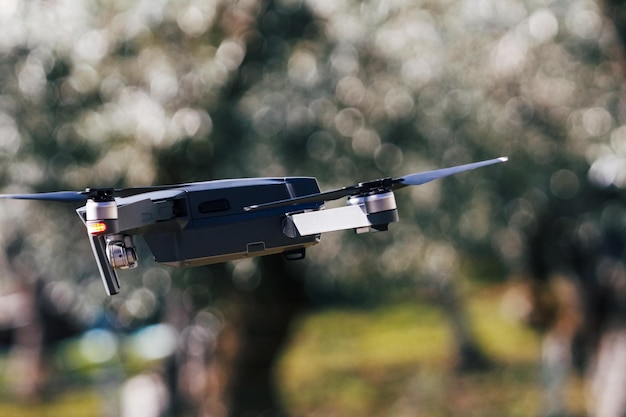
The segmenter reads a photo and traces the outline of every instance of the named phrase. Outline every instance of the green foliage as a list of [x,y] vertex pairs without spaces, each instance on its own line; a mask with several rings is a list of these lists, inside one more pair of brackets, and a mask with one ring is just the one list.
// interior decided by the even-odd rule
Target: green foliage
[[[470,297],[469,317],[476,325],[477,335],[495,362],[489,371],[474,373],[457,373],[454,368],[455,356],[450,348],[447,322],[438,307],[424,303],[407,303],[382,306],[365,310],[328,310],[308,315],[295,327],[292,346],[284,355],[278,373],[284,399],[293,416],[302,416],[315,414],[351,416],[364,415],[372,416],[405,415],[443,416],[460,415],[487,416],[524,416],[541,414],[544,401],[538,382],[540,376],[537,361],[539,342],[536,335],[519,322],[513,321],[502,310],[502,289],[475,290]],[[577,415],[583,412],[582,385],[576,377],[571,377],[571,387],[567,393],[568,411]]]

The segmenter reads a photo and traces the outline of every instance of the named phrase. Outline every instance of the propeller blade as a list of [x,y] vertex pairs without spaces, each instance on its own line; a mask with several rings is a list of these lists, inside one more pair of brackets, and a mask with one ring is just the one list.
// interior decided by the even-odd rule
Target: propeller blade
[[330,201],[354,194],[358,192],[360,188],[359,184],[353,186],[345,187],[321,193],[307,195],[273,202],[254,205],[244,207],[245,212],[259,209],[269,209],[289,205],[309,203]]
[[394,184],[393,189],[398,189],[407,186],[411,186],[420,185],[435,180],[463,172],[486,166],[508,161],[508,157],[501,157],[484,161],[473,163],[447,168],[431,171],[407,175],[394,180]]
[[118,189],[114,190],[114,196],[117,197],[121,197],[121,198],[134,196],[140,194],[176,188],[184,187],[187,184],[178,184],[176,185],[150,186],[142,187],[137,187],[122,189]]
[[0,199],[9,199],[32,200],[46,201],[63,202],[85,202],[88,197],[84,192],[70,191],[61,191],[57,192],[46,192],[42,193],[20,194],[0,194]]
[[266,203],[248,206],[243,209],[249,211],[261,209],[268,209],[297,204],[331,201],[337,199],[347,196],[387,191],[401,188],[412,185],[420,185],[438,179],[459,173],[490,165],[507,161],[509,157],[501,157],[499,158],[447,168],[427,172],[412,174],[395,179],[383,179],[366,182],[321,193],[314,194]]
[[0,199],[9,199],[32,200],[42,201],[65,202],[85,202],[92,197],[92,193],[103,190],[110,191],[113,196],[118,197],[128,197],[144,193],[180,187],[182,185],[168,185],[164,186],[156,186],[138,187],[122,189],[102,189],[96,188],[83,191],[68,191],[48,192],[38,193],[16,194],[0,194]]

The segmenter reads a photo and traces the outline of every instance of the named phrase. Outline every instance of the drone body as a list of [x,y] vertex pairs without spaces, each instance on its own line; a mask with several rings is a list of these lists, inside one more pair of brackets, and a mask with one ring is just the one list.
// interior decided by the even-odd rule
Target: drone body
[[[282,253],[289,259],[304,259],[305,249],[320,242],[320,234],[331,231],[353,229],[358,232],[387,230],[388,224],[399,220],[393,191],[411,185],[417,185],[461,172],[505,161],[505,157],[466,165],[404,176],[396,179],[388,178],[371,181],[327,192],[321,192],[316,179],[311,177],[255,178],[209,181],[185,184],[116,190],[112,189],[88,189],[83,192],[61,192],[0,195],[5,198],[87,203],[76,210],[87,228],[89,239],[108,295],[118,294],[120,288],[116,270],[133,268],[138,265],[133,236],[142,236],[157,262],[172,266],[185,267],[204,265],[251,257]],[[324,202],[348,196],[347,207],[325,209]]]
[[[297,253],[319,241],[318,236],[288,237],[282,233],[282,220],[285,209],[278,209],[246,212],[243,207],[260,202],[267,202],[320,192],[315,178],[267,178],[212,181],[182,185],[172,189],[158,190],[127,197],[115,198],[114,204],[117,208],[115,219],[104,219],[100,212],[88,217],[89,204],[76,210],[90,231],[89,235],[109,294],[113,294],[119,291],[114,269],[125,269],[134,267],[137,263],[132,236],[138,235],[142,236],[157,262],[173,266],[184,267],[197,266],[277,253]],[[319,209],[321,203],[301,205],[290,210]]]

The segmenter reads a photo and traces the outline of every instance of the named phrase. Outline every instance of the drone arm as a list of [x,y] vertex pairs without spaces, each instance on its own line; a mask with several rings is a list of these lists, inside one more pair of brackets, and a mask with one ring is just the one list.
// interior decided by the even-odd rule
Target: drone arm
[[293,214],[288,214],[283,230],[286,235],[291,237],[315,235],[326,232],[353,229],[358,233],[368,231],[387,230],[387,224],[398,221],[395,198],[392,192],[368,196],[349,198],[347,207],[309,211]]
[[164,200],[154,201],[150,199],[144,199],[128,202],[123,199],[119,199],[120,203],[118,207],[119,213],[119,225],[121,231],[128,231],[151,225],[160,222],[174,219],[176,217],[175,208],[175,203],[173,198]]
[[359,206],[347,206],[338,208],[307,212],[289,215],[287,216],[288,222],[294,226],[299,236],[306,236],[335,231],[351,229],[357,229],[372,226],[367,216]]
[[117,275],[110,263],[106,253],[106,241],[104,236],[95,236],[90,234],[89,237],[90,241],[98,266],[106,291],[109,296],[119,293],[120,286]]

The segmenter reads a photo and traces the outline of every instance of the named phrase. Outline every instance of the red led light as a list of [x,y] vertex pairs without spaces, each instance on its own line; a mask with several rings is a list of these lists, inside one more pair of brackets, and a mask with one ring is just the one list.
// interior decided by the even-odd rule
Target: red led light
[[91,223],[87,225],[88,231],[91,234],[98,235],[96,234],[101,234],[105,232],[107,228],[106,224],[103,222],[94,222],[96,223]]

